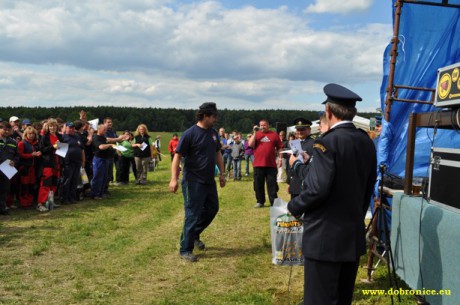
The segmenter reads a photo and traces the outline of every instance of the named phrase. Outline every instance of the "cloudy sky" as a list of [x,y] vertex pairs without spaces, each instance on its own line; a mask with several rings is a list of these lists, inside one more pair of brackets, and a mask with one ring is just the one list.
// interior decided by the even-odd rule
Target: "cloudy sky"
[[358,111],[374,111],[379,105],[379,92],[382,75],[382,54],[392,35],[391,1],[375,0],[223,0],[217,1],[175,0],[1,0],[0,5],[0,96],[2,106],[34,106],[103,105],[170,108],[195,108],[204,101],[215,101],[219,108],[238,109],[322,109],[321,103],[324,99],[323,86],[330,82],[343,84],[361,95],[364,100],[358,107]]

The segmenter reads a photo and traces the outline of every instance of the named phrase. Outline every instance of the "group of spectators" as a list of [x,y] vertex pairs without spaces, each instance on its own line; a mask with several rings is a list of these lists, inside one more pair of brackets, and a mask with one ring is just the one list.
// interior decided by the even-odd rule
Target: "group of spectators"
[[254,160],[254,155],[253,148],[248,144],[253,134],[247,134],[246,139],[244,139],[242,133],[238,131],[234,131],[230,134],[226,132],[224,128],[219,128],[219,135],[221,143],[221,152],[223,157],[225,170],[228,178],[230,178],[233,174],[233,181],[241,180],[242,174],[241,164],[243,159],[246,161],[245,176],[249,176],[250,172],[250,164],[253,164]]
[[146,185],[148,171],[153,169],[161,157],[160,148],[160,135],[154,139],[150,136],[146,125],[140,123],[134,134],[127,130],[119,137],[113,128],[113,120],[108,116],[94,130],[87,120],[86,113],[82,111],[78,120],[65,122],[59,119],[50,118],[33,124],[29,119],[22,119],[22,125],[18,116],[13,116],[7,121],[0,118],[0,163],[18,171],[10,180],[4,172],[0,172],[0,214],[7,215],[10,209],[20,207],[24,208],[35,207],[40,213],[62,204],[75,203],[83,198],[87,189],[91,198],[99,200],[110,195],[109,185],[128,185],[130,170],[134,175],[136,185]]

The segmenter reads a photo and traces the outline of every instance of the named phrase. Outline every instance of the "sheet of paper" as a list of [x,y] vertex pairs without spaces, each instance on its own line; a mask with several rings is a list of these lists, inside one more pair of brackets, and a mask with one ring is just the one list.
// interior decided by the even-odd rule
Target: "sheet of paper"
[[148,145],[144,142],[143,141],[141,148],[140,148],[143,152],[147,147]]
[[60,142],[58,145],[58,149],[56,150],[56,154],[64,158],[65,158],[66,154],[67,154],[68,148],[69,147],[68,143],[64,143]]
[[0,171],[4,173],[7,178],[10,179],[17,173],[17,171],[15,167],[10,165],[10,160],[6,160],[0,164]]
[[300,160],[303,164],[304,160],[301,153],[303,152],[301,145],[301,141],[299,140],[291,140],[290,143],[291,150],[293,151],[293,154],[297,156],[299,161]]
[[119,151],[121,152],[128,151],[126,150],[128,149],[123,146],[119,145],[115,145],[114,148]]
[[97,128],[99,123],[99,119],[94,119],[90,121],[88,121],[88,123],[91,127],[93,130],[97,131]]

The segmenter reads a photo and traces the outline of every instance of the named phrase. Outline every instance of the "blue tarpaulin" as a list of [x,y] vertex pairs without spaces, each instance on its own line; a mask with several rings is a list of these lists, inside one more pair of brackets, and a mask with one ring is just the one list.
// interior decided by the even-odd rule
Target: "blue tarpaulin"
[[[460,9],[444,7],[405,3],[402,9],[399,31],[398,55],[395,69],[394,84],[436,89],[437,69],[456,63],[460,61]],[[430,105],[400,102],[394,101],[392,105],[389,122],[383,119],[382,124],[383,128],[378,147],[378,162],[386,164],[389,172],[404,177],[405,173],[406,153],[409,115],[413,113],[432,112],[440,109]],[[457,130],[438,130],[435,134],[434,129],[426,128],[418,128],[416,134],[416,140],[414,162],[414,176],[429,176],[430,147],[460,148],[460,135]],[[388,77],[390,68],[391,44],[384,51],[384,75],[381,88],[381,103],[383,112],[385,113],[386,90],[388,85]],[[429,101],[431,96],[430,92],[399,89],[398,98]],[[460,0],[449,0],[450,4],[460,5]],[[431,2],[440,4],[441,0],[435,1]],[[393,7],[397,0],[393,0]]]

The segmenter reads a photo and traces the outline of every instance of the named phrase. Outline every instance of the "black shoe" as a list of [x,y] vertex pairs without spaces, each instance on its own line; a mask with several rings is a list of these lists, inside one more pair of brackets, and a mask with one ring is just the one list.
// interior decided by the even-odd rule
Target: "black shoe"
[[196,239],[194,242],[194,246],[200,250],[202,251],[205,250],[205,245],[200,239]]
[[198,258],[191,252],[180,253],[181,258],[185,260],[190,262],[194,262],[198,261]]
[[4,211],[0,211],[0,215],[10,215],[10,214],[9,210],[2,210]]

